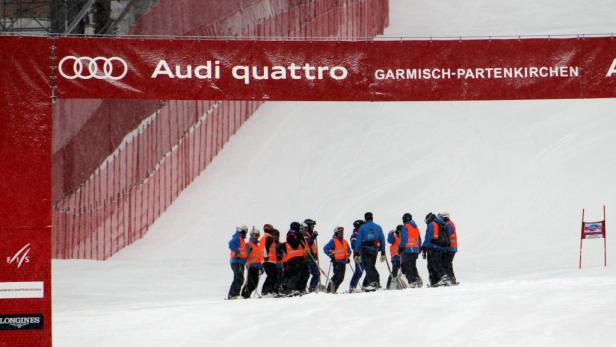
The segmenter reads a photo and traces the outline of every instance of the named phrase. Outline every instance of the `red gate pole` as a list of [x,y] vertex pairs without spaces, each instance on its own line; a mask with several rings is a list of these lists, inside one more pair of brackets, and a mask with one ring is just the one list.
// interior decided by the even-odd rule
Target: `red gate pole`
[[582,242],[583,238],[584,222],[584,210],[583,208],[582,219],[581,227],[580,242],[579,261],[579,269],[581,269],[582,257]]
[[603,209],[604,218],[603,221],[603,227],[604,245],[604,267],[608,266],[607,265],[606,246],[606,240],[607,236],[606,229],[606,209],[604,204]]

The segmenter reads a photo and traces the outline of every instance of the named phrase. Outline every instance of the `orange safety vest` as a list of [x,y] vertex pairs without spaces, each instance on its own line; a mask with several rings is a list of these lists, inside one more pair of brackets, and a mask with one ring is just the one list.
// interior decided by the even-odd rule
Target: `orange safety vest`
[[408,232],[407,235],[407,242],[405,245],[405,249],[414,248],[420,248],[419,240],[420,236],[420,233],[418,228],[410,224],[405,224],[405,226]]
[[[310,247],[312,254],[316,256],[317,252],[318,252],[316,244],[316,239],[315,239]],[[307,240],[306,242],[308,242]]]
[[260,244],[258,245],[254,243],[250,240],[247,244],[251,246],[251,250],[248,256],[248,260],[246,264],[246,265],[257,264],[262,264],[264,260],[264,255],[265,253],[264,248],[264,244]]
[[390,247],[390,253],[392,258],[400,255],[399,252],[400,240],[400,236],[394,233],[394,242]]
[[246,259],[248,256],[246,245],[244,238],[240,237],[239,239],[240,243],[238,250],[239,254],[239,256],[236,256],[236,252],[235,251],[231,251],[230,253],[230,257],[233,259],[237,258],[240,259]]
[[457,248],[458,244],[457,243],[457,236],[455,224],[451,221],[446,222],[446,225],[452,225],[453,232],[450,236],[450,247],[455,248]]
[[439,225],[437,222],[432,222],[433,226],[433,234],[432,238],[433,240],[437,240],[438,239],[440,230]]
[[306,251],[302,245],[300,244],[298,248],[294,250],[287,242],[286,247],[286,253],[284,262],[285,261],[286,262],[296,257],[305,257],[306,255]]
[[347,241],[343,239],[342,243],[338,238],[333,238],[334,243],[335,247],[332,251],[335,260],[344,260],[348,258],[349,256],[348,248],[349,246]]
[[276,261],[276,245],[274,241],[273,240],[273,236],[269,234],[265,233],[261,238],[258,243],[264,247],[266,247],[266,245],[268,238],[272,238],[272,242],[268,251],[266,255],[267,259],[266,261],[275,263]]

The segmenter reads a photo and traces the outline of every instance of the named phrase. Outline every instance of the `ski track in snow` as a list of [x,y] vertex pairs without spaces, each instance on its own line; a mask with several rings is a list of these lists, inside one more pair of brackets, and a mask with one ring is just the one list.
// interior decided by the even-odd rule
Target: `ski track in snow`
[[[105,262],[53,260],[53,341],[57,346],[240,346],[256,341],[266,345],[333,346],[417,345],[422,346],[613,346],[616,322],[616,275],[612,267],[602,268],[602,241],[592,239],[584,244],[584,271],[577,270],[581,207],[587,207],[587,220],[600,219],[601,204],[614,205],[616,99],[473,102],[356,103],[310,103],[268,102],[230,140],[210,166],[159,219],[145,237]],[[399,223],[402,212],[411,211],[424,234],[423,216],[430,211],[449,210],[459,230],[460,250],[455,259],[456,274],[462,285],[449,288],[427,288],[342,295],[312,294],[295,298],[224,301],[233,275],[228,264],[227,243],[236,225],[273,223],[284,235],[291,220],[316,219],[321,249],[330,238],[333,227],[343,225],[348,239],[352,222],[370,209],[386,234]],[[616,1],[543,0],[518,2],[392,0],[389,36],[490,35],[595,33],[613,30]],[[377,263],[383,286],[388,278],[385,264]],[[418,259],[419,274],[427,281],[426,261]],[[347,290],[351,274],[348,268],[340,291]],[[323,270],[330,266],[320,248]]]

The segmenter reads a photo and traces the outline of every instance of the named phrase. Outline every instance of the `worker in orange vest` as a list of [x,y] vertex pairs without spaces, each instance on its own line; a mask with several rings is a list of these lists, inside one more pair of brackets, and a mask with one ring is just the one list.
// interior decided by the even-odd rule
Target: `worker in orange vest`
[[265,256],[263,264],[263,267],[267,277],[264,282],[262,288],[262,295],[264,296],[277,293],[277,291],[275,286],[277,282],[276,273],[277,262],[276,245],[275,239],[273,235],[274,227],[270,224],[265,224],[263,228],[264,234],[259,241],[259,244],[263,246],[265,251]]
[[444,255],[448,246],[448,235],[445,229],[445,222],[432,213],[429,213],[425,218],[426,226],[427,224],[425,238],[422,245],[422,251],[427,255],[430,284],[432,287],[443,286],[447,286],[452,284],[450,279],[445,269],[444,259]]
[[334,229],[334,233],[333,237],[323,248],[324,251],[331,259],[334,272],[333,276],[328,286],[327,291],[329,293],[335,293],[344,279],[345,274],[346,264],[350,262],[351,250],[348,242],[344,238],[344,227],[339,226]]
[[300,233],[300,223],[296,222],[292,222],[286,237],[285,258],[286,265],[285,268],[285,276],[286,294],[292,296],[298,295],[302,294],[302,281],[306,272],[309,272],[306,259],[307,255],[307,250],[304,244],[303,238]]
[[411,288],[418,287],[422,287],[423,282],[418,272],[416,264],[417,259],[421,250],[421,244],[422,242],[419,230],[410,213],[406,213],[401,217],[404,225],[401,234],[401,244],[400,242],[402,271],[404,273]]
[[241,288],[244,282],[244,267],[248,257],[248,253],[245,242],[246,234],[248,230],[247,226],[244,225],[240,227],[237,227],[235,232],[229,242],[229,248],[231,252],[230,257],[230,264],[234,275],[233,280],[228,293],[228,299],[235,299],[239,298]]
[[451,221],[450,216],[448,212],[442,212],[437,215],[445,222],[445,226],[449,236],[449,240],[450,244],[445,253],[445,266],[447,274],[454,285],[458,284],[455,275],[453,268],[453,261],[458,249],[457,232],[456,227],[453,221]]
[[[390,244],[390,255],[392,267],[391,273],[387,281],[386,290],[391,288],[392,279],[397,277],[401,265],[400,256],[400,233],[402,229],[403,225],[398,225],[395,230],[391,230],[388,234],[387,242]],[[394,286],[395,286],[397,282],[394,282]]]
[[250,233],[250,239],[246,244],[248,251],[248,258],[245,266],[248,268],[248,273],[246,283],[241,294],[245,299],[249,298],[252,293],[258,286],[260,274],[263,273],[263,264],[265,256],[265,246],[259,242],[260,231],[257,228],[253,227]]
[[276,282],[274,288],[274,295],[277,296],[281,294],[282,290],[282,284],[284,276],[284,265],[283,261],[285,252],[286,245],[280,242],[280,234],[279,230],[275,229],[272,234],[274,237],[276,248]]

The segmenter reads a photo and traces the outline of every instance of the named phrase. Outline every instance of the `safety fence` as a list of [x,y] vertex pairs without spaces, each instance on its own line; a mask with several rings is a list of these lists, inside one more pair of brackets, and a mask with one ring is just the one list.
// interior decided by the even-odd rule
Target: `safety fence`
[[[164,101],[142,100],[62,100],[54,107],[54,118],[63,123],[64,134],[54,139],[54,175],[53,254],[54,258],[106,259],[143,236],[154,222],[189,184],[205,169],[228,140],[259,107],[263,101],[168,100]],[[382,33],[388,22],[388,0],[289,0],[249,1],[231,1],[241,5],[237,11],[227,7],[220,9],[217,21],[191,22],[199,19],[199,12],[185,15],[180,33],[210,37],[234,35],[259,39],[276,38],[280,39],[309,38],[365,39]],[[166,29],[163,19],[177,11],[172,5],[176,1],[162,1],[136,25],[135,33],[146,31],[153,34],[161,34],[152,28]],[[96,107],[95,117],[84,119],[77,114],[88,107]],[[119,120],[115,124],[113,115],[129,113],[128,121]],[[195,1],[203,11],[210,1]],[[81,124],[65,125],[75,118]],[[88,131],[76,131],[79,127]]]

